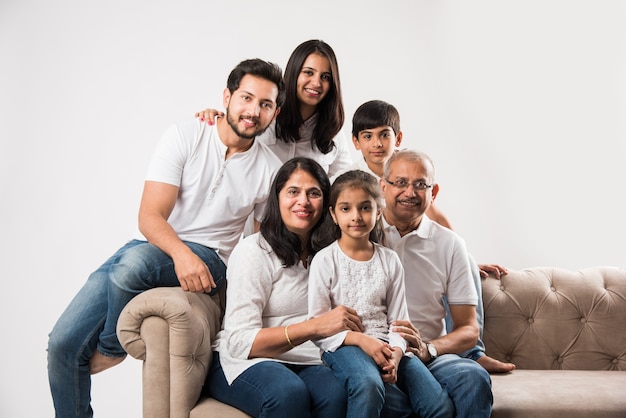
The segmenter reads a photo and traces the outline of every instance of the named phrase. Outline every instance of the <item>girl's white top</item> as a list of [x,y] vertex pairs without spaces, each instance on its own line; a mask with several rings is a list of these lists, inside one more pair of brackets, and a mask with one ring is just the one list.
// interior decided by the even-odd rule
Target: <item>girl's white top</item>
[[[344,305],[355,309],[360,317],[365,328],[364,333],[388,342],[393,346],[399,347],[405,352],[407,345],[406,340],[396,333],[390,331],[390,324],[395,320],[409,320],[405,295],[404,280],[404,272],[399,258],[393,250],[374,243],[374,253],[370,260],[358,261],[347,256],[336,241],[315,255],[310,266],[309,283],[309,318],[316,317],[340,305]],[[334,351],[342,345],[348,331],[344,331],[332,336],[314,341],[324,351]]]

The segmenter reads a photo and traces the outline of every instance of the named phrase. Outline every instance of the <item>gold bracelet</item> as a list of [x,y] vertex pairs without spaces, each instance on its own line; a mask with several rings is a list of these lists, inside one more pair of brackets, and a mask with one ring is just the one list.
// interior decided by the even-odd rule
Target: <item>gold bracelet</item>
[[292,342],[289,336],[288,331],[288,326],[285,326],[284,331],[286,339],[288,343],[291,348],[295,348],[295,347]]

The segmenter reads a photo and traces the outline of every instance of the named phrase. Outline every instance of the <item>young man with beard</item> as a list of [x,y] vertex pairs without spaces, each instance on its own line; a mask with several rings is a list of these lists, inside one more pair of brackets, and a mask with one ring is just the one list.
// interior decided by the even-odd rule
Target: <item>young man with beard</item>
[[[393,331],[402,333],[413,348],[409,349],[425,363],[433,375],[448,392],[454,403],[457,417],[490,417],[493,400],[489,373],[475,361],[458,355],[476,346],[479,335],[479,327],[476,317],[477,292],[472,277],[468,255],[463,239],[454,232],[429,219],[425,213],[437,195],[439,187],[435,180],[434,164],[426,154],[409,150],[401,150],[389,156],[380,183],[385,201],[383,220],[386,244],[398,253],[405,271],[405,288],[410,321],[398,321],[394,323]],[[446,332],[444,298],[447,302],[454,327],[450,332]]]
[[48,349],[48,376],[57,417],[91,417],[93,413],[90,403],[91,375],[120,363],[127,356],[116,337],[117,320],[123,308],[135,295],[155,287],[181,286],[185,291],[215,293],[225,281],[228,257],[241,236],[248,214],[261,219],[273,177],[281,163],[270,150],[255,140],[276,117],[284,100],[284,87],[281,69],[277,65],[257,59],[241,61],[230,73],[223,95],[223,105],[228,111],[213,127],[196,120],[174,125],[164,133],[149,166],[139,210],[138,234],[94,272],[58,320],[50,335]]

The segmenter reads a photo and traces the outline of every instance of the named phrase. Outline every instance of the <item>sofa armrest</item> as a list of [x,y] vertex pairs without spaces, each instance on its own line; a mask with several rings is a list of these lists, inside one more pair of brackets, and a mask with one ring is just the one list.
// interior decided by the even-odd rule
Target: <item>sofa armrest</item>
[[125,350],[134,358],[144,361],[142,382],[143,392],[143,417],[188,417],[190,411],[197,402],[209,368],[212,357],[211,344],[220,328],[223,309],[221,302],[224,294],[212,296],[206,294],[185,292],[180,288],[155,288],[138,295],[129,302],[118,319],[117,332],[120,341]]

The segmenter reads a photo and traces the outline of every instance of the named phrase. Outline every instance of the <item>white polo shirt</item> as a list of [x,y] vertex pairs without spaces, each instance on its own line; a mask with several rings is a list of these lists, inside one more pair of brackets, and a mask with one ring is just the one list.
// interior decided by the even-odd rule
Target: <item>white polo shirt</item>
[[445,321],[445,311],[441,296],[445,295],[449,304],[476,305],[478,301],[476,290],[472,277],[467,250],[463,239],[456,233],[434,222],[424,215],[417,229],[401,237],[395,226],[390,226],[383,217],[383,222],[387,246],[393,248],[398,254],[404,267],[406,296],[410,320],[419,330],[425,340],[436,339],[446,334]]
[[281,165],[280,161],[268,148],[256,141],[247,151],[235,154],[226,159],[227,148],[218,137],[217,124],[210,126],[196,118],[172,126],[165,131],[156,149],[148,169],[146,180],[171,184],[180,188],[176,203],[168,221],[181,239],[201,244],[214,249],[226,264],[234,246],[240,239],[247,217],[253,212],[256,219],[261,219],[274,175]]

